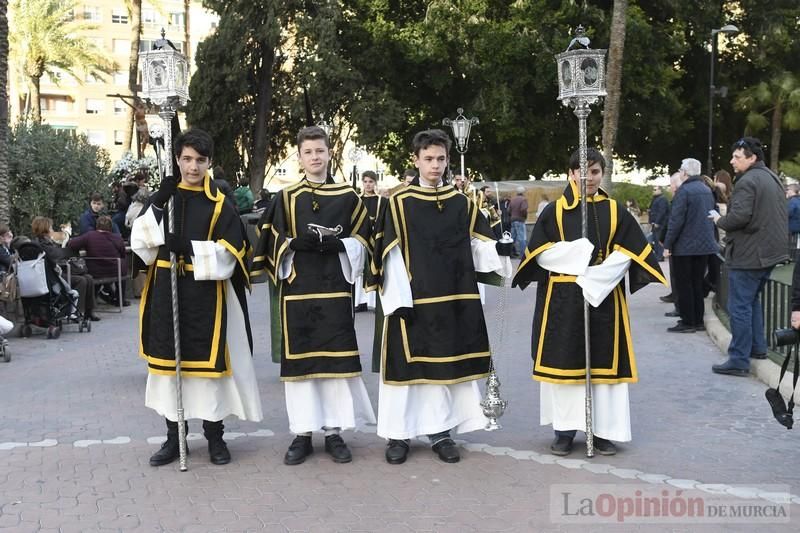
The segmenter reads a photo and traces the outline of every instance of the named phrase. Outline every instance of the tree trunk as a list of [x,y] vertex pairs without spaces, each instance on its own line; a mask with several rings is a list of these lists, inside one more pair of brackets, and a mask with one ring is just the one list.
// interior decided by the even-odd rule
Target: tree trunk
[[0,0],[0,223],[9,223],[10,219],[8,188],[9,180],[8,155],[8,99],[7,95],[8,59],[9,46],[8,39],[8,20],[7,16],[8,0]]
[[273,91],[273,67],[275,59],[275,49],[273,43],[267,41],[262,43],[262,51],[261,64],[258,79],[256,102],[256,115],[252,141],[253,151],[249,167],[250,173],[250,187],[255,191],[260,191],[263,185],[266,167],[267,151],[269,138],[268,133],[268,122],[271,110]]
[[628,0],[614,0],[610,32],[610,37],[606,78],[606,84],[607,94],[604,107],[602,138],[603,151],[606,162],[606,166],[601,185],[610,192],[612,183],[611,179],[613,171],[613,155],[619,122],[621,91],[622,71],[626,30],[626,21]]
[[[141,18],[142,0],[134,0],[127,3],[128,7],[129,21],[131,26],[130,35],[130,42],[128,88],[131,96],[136,97],[138,93],[137,86],[139,53],[141,30]],[[123,150],[131,151],[134,128],[134,101],[130,101],[126,113],[126,120],[125,135],[123,143]],[[137,141],[137,153],[138,157],[142,157],[142,153],[138,153],[138,138]]]
[[771,119],[771,137],[769,149],[770,153],[770,168],[777,174],[779,174],[779,156],[782,131],[783,103],[779,96],[775,103]]
[[191,66],[192,63],[192,53],[190,43],[190,18],[191,0],[184,0],[184,49],[183,53],[189,60]]
[[29,79],[30,93],[31,109],[32,121],[37,124],[41,123],[42,118],[41,115],[40,88],[40,84],[41,76],[30,76]]

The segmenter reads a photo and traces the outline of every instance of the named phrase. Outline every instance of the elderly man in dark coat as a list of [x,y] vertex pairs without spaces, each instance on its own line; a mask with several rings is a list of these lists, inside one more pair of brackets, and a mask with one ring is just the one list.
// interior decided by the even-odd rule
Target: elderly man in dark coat
[[744,137],[732,145],[732,158],[730,162],[736,174],[733,191],[726,216],[712,215],[716,225],[726,231],[726,247],[725,256],[728,273],[728,308],[732,337],[728,350],[728,360],[721,364],[713,365],[712,372],[740,376],[748,375],[751,358],[762,359],[766,357],[767,346],[760,300],[760,294],[774,266],[788,260],[787,212],[784,189],[779,179],[763,162],[764,156],[760,140],[753,137]]
[[[121,273],[123,283],[122,294],[125,295],[125,280],[128,268],[126,258],[126,253],[124,241],[120,235],[112,232],[113,224],[110,217],[102,215],[97,218],[97,229],[89,231],[68,241],[67,246],[75,252],[85,249],[87,257],[86,265],[89,272],[94,279],[114,278],[118,277],[118,258],[120,259]],[[116,295],[118,290],[106,291],[110,295]],[[129,301],[123,300],[124,305],[130,305]],[[113,300],[113,296],[109,296],[109,300]]]
[[699,160],[688,158],[682,161],[680,172],[682,183],[674,196],[669,217],[668,229],[664,242],[664,255],[673,257],[672,264],[674,271],[675,288],[680,304],[679,311],[681,318],[676,325],[667,329],[668,332],[689,333],[705,329],[703,320],[704,310],[704,297],[703,282],[710,255],[718,253],[718,246],[714,233],[714,224],[709,218],[709,212],[716,207],[712,191],[705,183],[701,175],[701,166]]

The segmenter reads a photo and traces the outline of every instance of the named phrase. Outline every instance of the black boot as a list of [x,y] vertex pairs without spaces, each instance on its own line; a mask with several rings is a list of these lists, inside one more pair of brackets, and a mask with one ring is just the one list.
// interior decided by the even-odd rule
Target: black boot
[[[160,466],[168,464],[178,459],[179,455],[178,423],[166,419],[167,431],[167,439],[162,445],[159,451],[152,455],[149,461],[151,466]],[[184,422],[187,434],[188,432],[188,423]],[[188,454],[188,446],[187,448],[187,456]]]
[[231,456],[226,444],[222,438],[223,434],[224,426],[222,421],[218,421],[214,422],[203,420],[203,426],[204,434],[208,442],[209,455],[211,463],[218,465],[228,464],[231,460]]

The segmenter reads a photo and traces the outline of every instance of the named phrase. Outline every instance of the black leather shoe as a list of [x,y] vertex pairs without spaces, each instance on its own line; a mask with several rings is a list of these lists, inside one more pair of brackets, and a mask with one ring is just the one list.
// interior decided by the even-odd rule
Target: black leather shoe
[[155,467],[164,465],[174,462],[179,456],[179,451],[178,438],[173,439],[169,439],[163,443],[159,451],[152,455],[149,460],[150,465]]
[[340,435],[336,434],[325,436],[325,450],[332,458],[335,463],[348,463],[352,461],[352,455],[348,447]]
[[566,436],[557,436],[553,442],[550,447],[551,453],[558,456],[565,456],[570,454],[572,450],[573,446],[573,438]]
[[91,322],[96,322],[101,320],[101,318],[95,314],[91,314],[89,317],[89,320],[93,321]]
[[712,372],[720,374],[729,375],[741,377],[745,377],[749,375],[749,369],[742,369],[734,367],[729,360],[725,362],[720,364],[716,364],[712,366]]
[[762,360],[767,359],[767,354],[765,353],[751,353],[750,356],[751,359],[755,359]]
[[447,463],[456,463],[460,461],[460,454],[454,441],[450,438],[446,438],[441,440],[432,446],[432,450],[436,453],[441,460]]
[[693,327],[698,331],[706,331],[706,328],[704,323],[699,323],[701,324],[697,324]]
[[220,465],[228,464],[231,460],[231,456],[226,444],[222,438],[208,440],[208,447],[210,460],[211,464]]
[[613,442],[596,436],[595,435],[593,445],[594,443],[594,449],[599,455],[609,456],[617,454],[617,449]]
[[667,317],[679,317],[680,315],[677,311],[673,310],[674,311],[665,312],[664,316]]
[[696,332],[696,327],[685,324],[679,321],[676,325],[667,329],[668,332],[679,333],[692,333]]
[[314,452],[310,436],[296,436],[287,451],[284,458],[284,464],[289,465],[295,465],[303,463],[307,457]]
[[385,457],[388,464],[401,464],[405,462],[408,456],[410,447],[408,442],[405,440],[389,439],[385,453]]
[[674,303],[674,296],[671,294],[667,294],[669,295],[662,296],[658,299],[661,299],[659,300],[665,303]]

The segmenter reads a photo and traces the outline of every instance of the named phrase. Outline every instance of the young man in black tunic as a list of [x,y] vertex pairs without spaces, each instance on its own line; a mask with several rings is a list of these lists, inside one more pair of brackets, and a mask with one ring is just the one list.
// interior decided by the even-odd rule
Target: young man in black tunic
[[[140,335],[139,353],[149,364],[145,404],[166,418],[167,438],[161,449],[149,459],[152,466],[167,465],[179,456],[171,283],[170,278],[170,252],[174,252],[178,263],[177,285],[182,365],[182,401],[186,419],[202,418],[212,464],[224,464],[230,461],[230,453],[223,439],[223,417],[234,415],[243,420],[261,421],[262,411],[252,360],[252,341],[245,293],[249,282],[244,260],[248,246],[238,214],[217,188],[207,172],[213,157],[213,141],[206,132],[194,128],[178,136],[173,145],[181,176],[164,178],[158,191],[150,197],[151,205],[133,223],[130,248],[149,266],[140,304]],[[165,233],[166,206],[171,197],[174,201],[174,233]]]
[[403,464],[409,452],[409,439],[422,435],[429,437],[433,450],[443,462],[459,462],[460,455],[449,431],[467,432],[482,428],[487,423],[481,409],[477,380],[488,375],[490,356],[488,336],[477,284],[477,272],[495,272],[509,277],[511,271],[510,260],[498,257],[492,230],[474,202],[442,180],[449,159],[450,139],[442,130],[419,132],[413,139],[414,159],[420,176],[390,197],[387,207],[376,223],[372,272],[378,285],[385,318],[382,333],[378,435],[387,438],[386,460],[391,464]]
[[[311,433],[321,429],[325,431],[325,450],[337,463],[351,462],[352,455],[340,434],[341,430],[374,423],[375,419],[361,376],[361,367],[354,326],[352,289],[355,279],[361,275],[369,248],[370,220],[366,209],[355,190],[348,183],[335,183],[327,170],[331,152],[328,137],[320,127],[302,128],[298,135],[299,161],[305,173],[303,179],[278,193],[259,223],[261,235],[254,257],[253,274],[265,270],[279,291],[280,308],[270,319],[280,321],[279,331],[281,379],[284,383],[290,430],[296,435],[285,455],[284,462],[289,465],[301,464],[313,451]],[[312,231],[316,226],[323,234]]]

